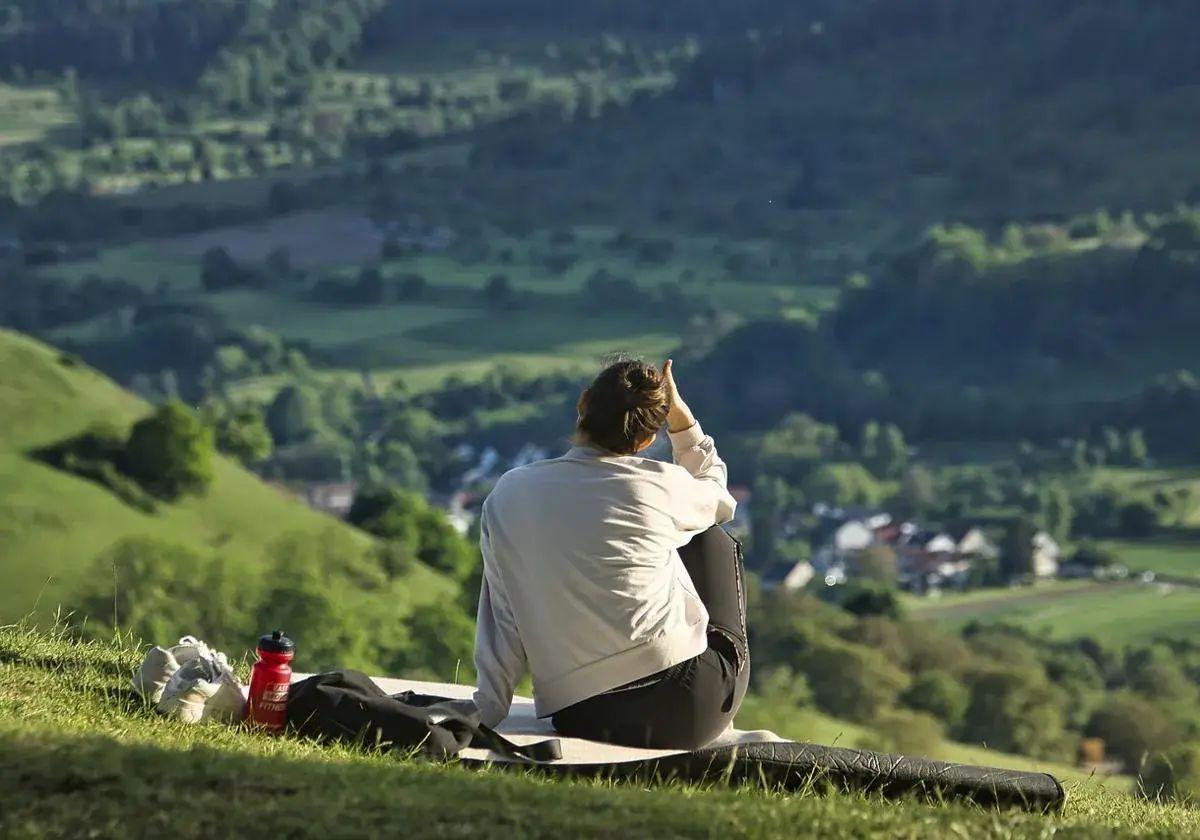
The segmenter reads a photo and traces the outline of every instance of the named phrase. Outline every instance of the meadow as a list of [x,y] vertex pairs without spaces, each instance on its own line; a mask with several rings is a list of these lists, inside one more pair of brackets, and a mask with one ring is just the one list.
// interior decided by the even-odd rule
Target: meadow
[[[206,837],[237,824],[271,825],[275,832],[361,835],[402,830],[412,837],[473,837],[499,832],[528,837],[643,835],[690,837],[734,836],[789,837],[812,834],[827,837],[887,836],[896,838],[1049,836],[1096,837],[1153,836],[1180,838],[1200,836],[1194,809],[1135,798],[1113,782],[1066,777],[1068,800],[1063,814],[1043,815],[949,803],[929,804],[854,794],[777,793],[748,786],[732,789],[671,783],[652,788],[611,782],[551,780],[531,774],[478,771],[375,752],[364,752],[216,726],[187,726],[163,721],[138,704],[127,691],[127,675],[136,665],[138,652],[126,641],[77,644],[51,634],[0,627],[0,832],[7,836],[71,835],[85,830],[97,837],[170,831],[176,837]],[[188,801],[187,819],[180,818],[180,801]]]
[[[205,496],[162,506],[152,515],[127,506],[106,488],[33,459],[31,451],[81,433],[99,424],[125,429],[149,410],[149,406],[73,358],[15,333],[0,331],[0,434],[0,560],[3,564],[5,585],[0,592],[0,620],[11,621],[33,613],[44,619],[62,605],[69,606],[81,587],[96,585],[94,559],[125,537],[147,537],[187,548],[204,558],[219,556],[240,570],[244,587],[260,586],[263,572],[275,561],[269,550],[286,534],[316,539],[328,534],[365,549],[371,545],[370,537],[334,519],[318,513],[223,457],[217,461],[215,482]],[[434,572],[418,564],[396,601],[397,616],[414,604],[451,597],[453,587]]]
[[1022,587],[908,600],[911,615],[914,619],[934,621],[948,629],[957,630],[972,622],[1012,624],[1051,638],[1069,639],[1087,636],[1117,647],[1149,642],[1158,637],[1192,639],[1200,630],[1200,588],[1167,584],[1066,582],[1029,588]]

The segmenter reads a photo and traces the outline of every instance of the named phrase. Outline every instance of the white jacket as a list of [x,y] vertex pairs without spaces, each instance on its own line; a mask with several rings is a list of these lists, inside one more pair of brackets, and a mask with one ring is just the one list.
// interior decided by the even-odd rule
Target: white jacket
[[501,478],[482,506],[481,536],[484,572],[480,598],[474,661],[480,684],[474,697],[486,725],[494,726],[507,715],[515,686],[527,668],[531,670],[537,715],[544,717],[601,692],[652,674],[693,657],[706,650],[708,615],[676,550],[696,534],[732,518],[736,503],[726,489],[727,471],[711,439],[696,425],[670,436],[675,464],[637,456],[616,456],[595,448],[576,446],[562,456],[512,470]]

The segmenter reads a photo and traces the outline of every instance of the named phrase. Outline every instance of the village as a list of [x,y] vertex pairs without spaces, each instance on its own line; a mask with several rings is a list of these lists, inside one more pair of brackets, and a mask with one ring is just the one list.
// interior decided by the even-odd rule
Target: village
[[[931,527],[919,521],[897,516],[882,507],[838,506],[817,501],[808,511],[785,522],[785,533],[793,541],[807,542],[811,549],[806,558],[770,564],[766,569],[755,563],[751,489],[744,485],[730,485],[730,491],[739,504],[734,518],[726,527],[730,534],[749,546],[748,565],[760,573],[763,589],[799,590],[811,586],[837,587],[853,582],[883,582],[915,595],[935,597],[944,592],[959,592],[994,584],[1027,585],[1058,579],[1124,580],[1131,572],[1123,564],[1091,564],[1068,558],[1060,541],[1043,529],[1030,533],[1024,573],[1005,575],[1000,529],[993,523],[962,522],[950,527]],[[430,501],[444,510],[457,531],[469,535],[489,489],[504,472],[550,456],[547,449],[529,442],[510,458],[504,458],[494,447],[462,443],[456,455],[471,466],[460,477],[453,493],[430,493]],[[346,475],[342,481],[313,483],[289,490],[311,507],[341,519],[346,516],[360,487]]]

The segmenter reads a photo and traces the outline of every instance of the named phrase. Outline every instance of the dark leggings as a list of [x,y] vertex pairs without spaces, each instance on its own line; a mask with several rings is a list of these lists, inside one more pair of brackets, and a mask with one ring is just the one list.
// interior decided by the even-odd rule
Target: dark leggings
[[747,690],[750,667],[745,618],[745,590],[740,545],[721,528],[716,526],[696,536],[679,553],[709,614],[708,649],[696,657],[655,674],[592,697],[557,712],[551,718],[556,729],[563,735],[639,747],[692,750],[706,745],[729,726]]

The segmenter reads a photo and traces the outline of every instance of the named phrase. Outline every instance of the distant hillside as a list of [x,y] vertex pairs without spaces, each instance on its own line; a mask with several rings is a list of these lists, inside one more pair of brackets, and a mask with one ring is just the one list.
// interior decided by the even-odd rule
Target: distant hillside
[[[285,496],[226,459],[218,459],[215,481],[205,496],[161,506],[156,514],[145,514],[125,504],[103,487],[33,460],[29,451],[78,434],[97,422],[127,426],[148,410],[147,405],[83,364],[23,335],[0,330],[0,556],[4,585],[0,593],[0,622],[12,620],[36,610],[43,617],[60,604],[70,604],[87,580],[95,558],[123,538],[148,537],[186,550],[201,558],[218,558],[236,572],[241,588],[257,586],[272,556],[272,546],[286,536],[295,544],[325,540],[370,549],[370,538]],[[419,602],[454,599],[456,586],[429,569],[416,563],[389,593],[393,613],[398,619]]]

